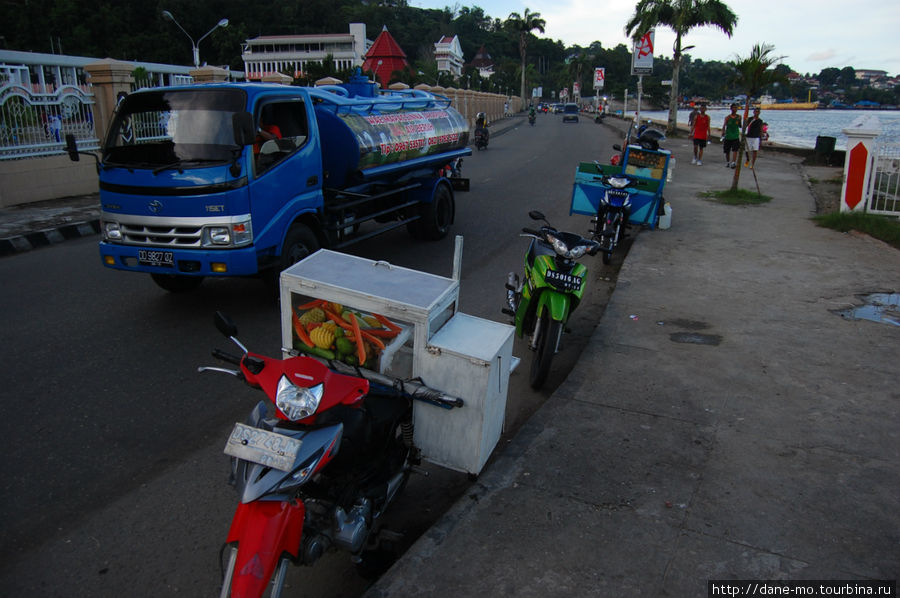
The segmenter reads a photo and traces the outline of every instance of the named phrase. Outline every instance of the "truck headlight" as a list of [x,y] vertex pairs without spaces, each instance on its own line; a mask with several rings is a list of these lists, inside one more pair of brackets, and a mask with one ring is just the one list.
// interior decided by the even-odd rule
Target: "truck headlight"
[[252,242],[252,228],[250,219],[248,218],[225,225],[213,225],[205,227],[203,231],[203,246],[208,247],[213,246],[217,247],[240,246],[248,244]]
[[103,235],[105,240],[112,241],[121,241],[123,237],[122,232],[120,228],[119,223],[115,222],[103,222]]

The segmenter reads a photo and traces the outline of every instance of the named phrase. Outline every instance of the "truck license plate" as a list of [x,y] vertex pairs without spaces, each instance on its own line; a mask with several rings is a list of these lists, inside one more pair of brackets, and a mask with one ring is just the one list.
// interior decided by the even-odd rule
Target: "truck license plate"
[[580,277],[570,274],[563,273],[553,270],[548,270],[546,273],[545,278],[552,286],[566,290],[579,291],[582,285],[582,280]]
[[287,472],[291,471],[298,452],[302,444],[302,440],[260,429],[240,423],[236,423],[224,449],[225,453],[234,457],[276,469]]
[[164,251],[144,249],[140,249],[138,252],[139,265],[149,266],[174,267],[174,259],[173,252],[168,251]]

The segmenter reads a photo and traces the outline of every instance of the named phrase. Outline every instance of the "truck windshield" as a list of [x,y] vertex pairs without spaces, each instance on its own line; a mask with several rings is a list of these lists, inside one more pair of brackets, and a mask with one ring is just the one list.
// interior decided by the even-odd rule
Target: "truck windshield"
[[245,93],[241,90],[168,90],[164,89],[142,92],[126,96],[120,102],[103,149],[104,163],[136,168],[182,167],[232,160],[242,148],[235,143],[232,122],[232,115],[244,110],[246,104]]

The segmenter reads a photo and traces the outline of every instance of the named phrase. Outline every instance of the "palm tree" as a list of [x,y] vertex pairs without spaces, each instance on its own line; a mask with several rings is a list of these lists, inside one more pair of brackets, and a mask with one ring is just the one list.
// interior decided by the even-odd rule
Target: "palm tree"
[[[784,56],[773,56],[774,46],[770,44],[765,43],[754,45],[749,56],[743,58],[738,56],[733,64],[735,70],[734,83],[746,93],[743,120],[746,123],[750,108],[751,98],[773,83],[782,81],[784,77],[778,72],[773,67],[782,60]],[[745,145],[743,133],[731,188],[732,191],[737,191]]]
[[[569,57],[566,70],[572,82],[583,83],[583,75],[590,70],[591,59],[584,50],[580,50],[576,55]],[[588,89],[582,88],[581,93],[584,94]],[[570,82],[566,81],[565,87],[569,86]],[[573,98],[574,96],[574,88],[573,90]]]
[[673,30],[675,34],[672,65],[673,69],[667,129],[667,134],[671,136],[675,135],[678,103],[678,82],[680,66],[683,52],[694,46],[682,47],[682,39],[691,29],[703,26],[714,26],[730,37],[738,18],[726,4],[718,0],[638,0],[634,14],[626,25],[626,33],[636,40],[640,39],[646,32],[657,26],[665,26]]
[[505,22],[505,26],[511,31],[518,35],[518,41],[521,60],[521,82],[520,93],[523,103],[527,103],[525,92],[526,52],[528,37],[532,31],[537,30],[544,34],[546,21],[540,17],[540,13],[532,13],[527,7],[522,16],[515,12],[511,13]]

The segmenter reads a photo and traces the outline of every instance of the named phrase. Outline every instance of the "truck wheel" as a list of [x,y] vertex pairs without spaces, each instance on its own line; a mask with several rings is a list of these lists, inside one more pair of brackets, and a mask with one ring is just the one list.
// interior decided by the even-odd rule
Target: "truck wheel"
[[425,240],[435,241],[444,238],[447,234],[454,217],[455,206],[452,194],[446,185],[440,185],[436,191],[431,202],[420,207],[420,216],[417,236]]
[[320,247],[319,243],[315,235],[309,227],[303,224],[294,224],[289,230],[286,236],[275,275],[277,280],[279,273],[286,269],[317,251]]
[[159,287],[169,292],[176,293],[188,292],[197,289],[201,284],[203,280],[203,276],[190,276],[159,274],[154,273],[150,275],[152,279]]

